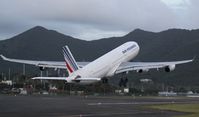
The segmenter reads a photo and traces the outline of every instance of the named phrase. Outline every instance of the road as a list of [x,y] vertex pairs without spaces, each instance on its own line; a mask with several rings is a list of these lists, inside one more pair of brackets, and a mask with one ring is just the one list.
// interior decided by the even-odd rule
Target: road
[[173,112],[171,111],[164,111],[145,108],[145,106],[150,105],[156,104],[179,103],[199,103],[199,98],[171,98],[165,97],[167,98],[153,97],[144,98],[136,97],[111,96],[98,97],[96,96],[10,96],[0,95],[0,117],[112,117],[130,117],[128,116],[135,117],[170,117],[174,115],[180,115],[184,113]]

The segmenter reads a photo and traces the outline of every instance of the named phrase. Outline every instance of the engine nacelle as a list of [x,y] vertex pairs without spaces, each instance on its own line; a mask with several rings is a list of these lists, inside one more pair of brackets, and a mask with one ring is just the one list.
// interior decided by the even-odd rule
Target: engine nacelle
[[148,72],[150,70],[148,69],[140,69],[136,71],[139,73]]
[[170,65],[165,67],[165,71],[168,72],[174,71],[175,67],[175,63],[174,65]]
[[39,67],[40,71],[43,71],[47,68],[44,67]]

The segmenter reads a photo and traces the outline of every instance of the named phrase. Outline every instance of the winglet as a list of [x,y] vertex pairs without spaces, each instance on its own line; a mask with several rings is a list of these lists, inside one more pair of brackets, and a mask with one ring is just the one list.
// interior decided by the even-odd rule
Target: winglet
[[7,60],[7,58],[1,54],[2,55],[0,55],[3,60]]

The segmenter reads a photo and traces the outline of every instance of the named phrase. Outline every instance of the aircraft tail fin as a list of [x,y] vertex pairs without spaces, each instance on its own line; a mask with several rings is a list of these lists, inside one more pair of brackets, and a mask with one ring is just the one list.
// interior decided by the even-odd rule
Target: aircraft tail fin
[[75,60],[69,48],[67,47],[69,46],[64,46],[63,49],[64,58],[65,60],[67,69],[69,73],[69,75],[75,71],[77,71],[79,68],[76,61]]

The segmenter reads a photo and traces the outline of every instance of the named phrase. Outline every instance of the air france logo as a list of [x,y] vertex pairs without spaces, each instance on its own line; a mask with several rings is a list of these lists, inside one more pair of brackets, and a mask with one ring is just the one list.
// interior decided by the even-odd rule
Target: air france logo
[[133,45],[131,46],[126,49],[122,51],[123,54],[127,52],[137,46],[135,45]]

